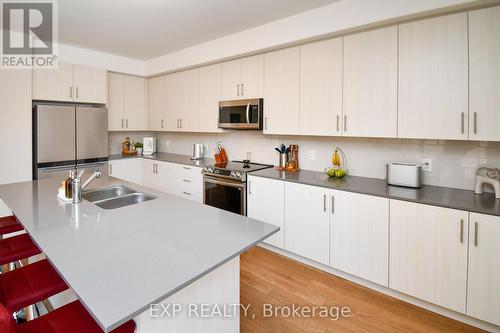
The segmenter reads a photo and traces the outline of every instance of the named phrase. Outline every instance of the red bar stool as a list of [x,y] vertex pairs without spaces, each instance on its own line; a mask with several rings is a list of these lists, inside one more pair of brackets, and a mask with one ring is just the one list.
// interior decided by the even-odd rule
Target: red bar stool
[[59,275],[48,261],[44,259],[20,268],[0,275],[0,303],[2,303],[8,312],[12,314],[24,308],[36,303],[43,301],[49,297],[66,290],[68,287]]
[[[4,306],[0,303],[0,332],[11,333],[76,333],[101,333],[103,332],[97,324],[79,301],[75,301],[53,311],[43,316],[19,325],[16,325]],[[110,332],[114,333],[133,333],[136,325],[134,321],[131,320]]]
[[0,217],[0,240],[3,235],[23,230],[23,226],[19,223],[14,215],[10,215],[12,216]]
[[31,239],[27,234],[22,234],[20,235],[0,240],[0,265],[3,265],[18,261],[41,253],[41,252]]

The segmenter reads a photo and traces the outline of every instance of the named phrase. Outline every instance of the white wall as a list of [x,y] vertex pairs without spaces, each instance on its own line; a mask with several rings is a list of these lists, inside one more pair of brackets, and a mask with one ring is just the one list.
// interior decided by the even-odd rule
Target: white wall
[[[293,143],[299,144],[299,161],[302,169],[322,171],[331,165],[331,155],[336,146],[340,146],[348,156],[350,172],[354,175],[384,179],[385,175],[385,164],[391,161],[408,161],[421,162],[423,158],[432,158],[433,171],[424,173],[424,183],[449,187],[468,189],[473,189],[475,182],[475,172],[479,165],[488,165],[500,168],[500,143],[494,143],[458,141],[412,140],[323,137],[279,136],[271,136],[251,131],[236,131],[231,133],[219,134],[161,133],[154,133],[158,140],[158,151],[191,155],[192,143],[205,143],[210,147],[206,157],[212,157],[212,152],[217,141],[221,140],[226,149],[231,160],[241,160],[246,158],[247,150],[251,152],[253,161],[262,163],[277,164],[277,153],[273,148],[282,143],[287,145]],[[110,138],[110,151],[120,153],[120,144],[124,136],[133,133],[111,133]],[[149,133],[137,133],[130,136],[135,140],[139,140]],[[310,150],[315,151],[315,160],[308,160]]]
[[145,64],[145,74],[149,76],[235,57],[266,50],[306,40],[314,39],[344,32],[355,28],[371,26],[383,22],[393,22],[395,18],[410,17],[430,13],[440,12],[451,7],[468,5],[476,3],[483,3],[492,1],[455,0],[420,0],[416,1],[406,0],[343,0],[338,2],[243,31],[149,60]]

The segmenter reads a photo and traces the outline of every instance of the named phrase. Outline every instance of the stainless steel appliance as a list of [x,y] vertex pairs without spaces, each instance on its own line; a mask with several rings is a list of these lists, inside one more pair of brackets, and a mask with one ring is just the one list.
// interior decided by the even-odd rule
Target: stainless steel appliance
[[254,163],[235,161],[226,163],[219,165],[214,165],[206,167],[202,170],[203,177],[204,199],[205,204],[229,211],[242,215],[246,215],[246,191],[247,185],[246,178],[248,172],[259,170],[272,167],[271,165],[260,164]]
[[198,160],[203,159],[204,149],[204,148],[203,144],[193,144],[193,148],[191,160]]
[[393,162],[386,165],[386,174],[387,184],[391,185],[395,185],[409,187],[417,188],[421,187],[422,183],[422,168],[420,164],[411,163],[403,162]]
[[156,138],[154,137],[144,137],[143,140],[143,155],[152,155],[156,153]]
[[258,130],[262,129],[263,113],[263,99],[245,99],[247,100],[219,101],[219,108],[218,127],[224,129],[251,129]]
[[62,179],[68,177],[68,171],[75,168],[87,170],[89,174],[97,170],[106,175],[108,174],[108,116],[106,108],[101,106],[89,105],[55,104],[34,104],[33,109],[33,180],[55,177]]

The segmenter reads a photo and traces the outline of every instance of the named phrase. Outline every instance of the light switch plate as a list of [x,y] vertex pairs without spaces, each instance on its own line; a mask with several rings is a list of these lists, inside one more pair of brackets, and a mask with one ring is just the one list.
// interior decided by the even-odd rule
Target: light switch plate
[[313,150],[309,150],[308,157],[309,160],[315,160],[315,151]]

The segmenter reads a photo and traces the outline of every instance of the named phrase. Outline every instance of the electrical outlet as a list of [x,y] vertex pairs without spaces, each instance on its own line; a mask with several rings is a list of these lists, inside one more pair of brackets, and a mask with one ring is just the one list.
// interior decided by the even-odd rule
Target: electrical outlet
[[313,150],[309,150],[308,155],[308,159],[313,161],[314,159],[315,161],[315,151]]
[[166,140],[166,147],[170,147],[170,141],[168,140]]
[[428,158],[423,158],[422,161],[422,170],[425,172],[431,172],[432,170],[432,160]]

